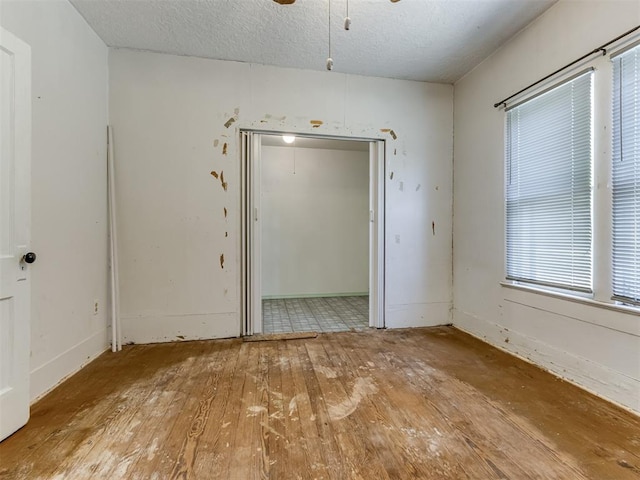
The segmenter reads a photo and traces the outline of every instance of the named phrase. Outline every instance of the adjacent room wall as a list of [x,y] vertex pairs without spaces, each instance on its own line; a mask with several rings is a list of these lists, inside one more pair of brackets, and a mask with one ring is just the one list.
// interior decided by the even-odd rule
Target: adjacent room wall
[[368,293],[369,277],[369,151],[263,146],[261,154],[262,266],[263,297],[278,298],[312,296],[325,296]]
[[449,324],[451,302],[452,86],[264,66],[115,49],[110,51],[110,114],[114,128],[120,245],[122,323],[126,341],[144,342],[236,336],[240,334],[240,210],[239,127],[293,132],[386,139],[386,271],[386,320],[389,327]]
[[[640,5],[639,1],[561,1],[455,85],[454,241],[454,324],[501,348],[525,357],[562,376],[614,401],[640,412],[640,316],[500,286],[504,276],[504,110],[494,109],[493,104],[622,33],[640,24]],[[608,150],[608,132],[597,130],[596,135],[596,175],[607,172],[609,166],[601,163]],[[604,100],[596,98],[596,117],[601,128],[608,123]],[[596,255],[607,254],[598,250],[598,244],[609,239],[606,229],[595,230]],[[595,195],[605,198],[609,195],[607,182],[596,183]],[[610,75],[596,70],[596,82],[610,82]],[[598,286],[607,280],[596,270],[594,280]]]
[[[31,372],[31,398],[35,399],[107,348],[107,275],[106,136],[108,96],[108,49],[68,1],[55,0],[42,2],[2,0],[0,20],[3,27],[30,45],[32,56],[32,236],[31,249],[37,253],[37,262],[32,265]],[[98,313],[94,315],[94,301],[98,301]]]

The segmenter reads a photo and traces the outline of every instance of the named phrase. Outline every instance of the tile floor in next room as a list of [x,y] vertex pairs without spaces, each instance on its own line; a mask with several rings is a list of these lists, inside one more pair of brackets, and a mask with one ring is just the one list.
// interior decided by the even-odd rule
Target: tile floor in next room
[[327,297],[268,299],[263,300],[263,332],[267,334],[274,333],[307,332],[313,331],[320,332],[332,332],[356,330],[365,330],[369,324],[368,316],[369,296],[343,296],[341,297]]

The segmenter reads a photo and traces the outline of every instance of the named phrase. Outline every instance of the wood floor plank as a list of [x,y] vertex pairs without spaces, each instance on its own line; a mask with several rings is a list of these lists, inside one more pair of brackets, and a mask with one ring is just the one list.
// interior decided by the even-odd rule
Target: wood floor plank
[[128,449],[130,439],[135,433],[148,430],[139,427],[144,418],[139,415],[140,410],[147,404],[154,404],[158,399],[162,386],[180,376],[182,364],[178,363],[155,376],[153,383],[153,388],[142,382],[135,384],[121,396],[122,401],[108,418],[98,426],[81,446],[75,449],[72,456],[65,457],[58,467],[54,478],[64,479],[74,476],[88,478],[92,476],[109,478],[112,472],[121,478],[128,463],[138,451]]
[[[402,414],[405,406],[401,405],[398,409],[394,409],[387,391],[387,379],[373,377],[365,365],[371,362],[367,361],[361,363],[359,358],[355,363],[349,355],[353,346],[352,342],[348,341],[341,344],[340,337],[335,337],[334,342],[324,346],[328,357],[332,360],[338,371],[337,378],[341,379],[345,385],[354,385],[354,394],[358,385],[368,386],[367,390],[363,389],[364,395],[356,396],[355,400],[361,397],[359,403],[352,406],[348,415],[343,421],[348,421],[352,428],[361,430],[360,435],[367,440],[364,444],[367,451],[367,458],[377,458],[383,467],[386,474],[383,478],[432,478],[424,475],[419,476],[412,459],[406,459],[394,431],[395,427],[394,416],[398,413]],[[400,448],[389,449],[387,445],[396,445]],[[349,336],[345,339],[351,339],[355,337]]]
[[182,424],[178,421],[174,426],[174,431],[184,438],[172,470],[169,479],[184,479],[192,477],[195,470],[195,462],[199,444],[212,411],[211,407],[215,397],[218,383],[221,375],[221,363],[218,351],[216,355],[200,360],[205,362],[204,375],[198,375],[200,387],[195,389],[189,388],[189,396],[182,408],[187,411],[196,411],[188,423]]
[[263,396],[261,389],[263,381],[263,367],[260,363],[260,348],[263,344],[244,343],[241,350],[245,352],[242,364],[242,390],[239,396],[240,400],[240,406],[231,422],[236,425],[235,432],[232,442],[233,448],[226,471],[234,471],[238,478],[251,479],[260,478],[263,471],[263,443],[261,423],[265,422],[268,405]]
[[229,349],[221,352],[222,371],[218,384],[215,388],[215,393],[210,410],[216,414],[210,416],[204,428],[198,451],[198,461],[195,465],[195,478],[206,478],[214,472],[222,472],[227,465],[232,451],[230,447],[231,435],[234,431],[231,419],[231,414],[234,410],[234,405],[239,405],[240,399],[232,395],[239,393],[234,388],[236,378],[239,373],[239,357],[237,348]]
[[640,480],[640,418],[448,326],[429,329],[350,332],[320,335],[316,338],[259,342],[228,340],[125,347],[124,355],[106,353],[33,406],[30,424],[0,444],[0,479],[22,480],[43,479],[304,479],[489,479]]
[[[341,449],[338,438],[331,423],[319,383],[306,347],[308,342],[295,344],[295,356],[297,363],[294,370],[294,381],[297,387],[306,389],[306,395],[298,399],[297,404],[305,438],[317,440],[314,444],[320,443],[321,462],[327,469],[331,478],[349,478],[350,471],[347,464],[341,461]],[[319,338],[324,339],[324,335]]]
[[[318,416],[314,410],[311,399],[314,395],[315,380],[312,369],[304,369],[305,363],[301,361],[300,355],[306,352],[305,345],[289,343],[281,351],[280,365],[283,369],[283,392],[287,413],[285,420],[285,432],[288,437],[288,450],[289,458],[293,465],[301,465],[300,469],[295,472],[301,479],[310,478],[336,478],[341,472],[332,460],[337,450],[337,446],[328,439],[323,439],[317,424]],[[291,473],[290,465],[283,471]],[[312,387],[308,388],[308,382],[312,383]]]
[[[386,375],[386,369],[378,367],[385,364],[383,353],[357,348],[352,336],[341,342],[350,364],[356,366],[358,371],[372,377],[387,400],[383,402],[376,402],[374,406],[379,423],[383,428],[384,441],[379,447],[384,452],[384,445],[393,444],[398,445],[398,454],[400,458],[392,461],[410,466],[411,470],[402,474],[395,472],[394,478],[455,478],[459,479],[472,478],[482,478],[487,479],[500,478],[482,462],[468,461],[473,454],[466,443],[453,435],[454,431],[440,412],[430,404],[420,391],[412,391],[400,375]],[[457,463],[438,462],[439,457],[450,458],[454,456],[460,459]]]
[[[364,478],[386,478],[390,475],[397,478],[406,476],[405,466],[396,457],[395,461],[385,463],[379,455],[372,455],[371,449],[367,448],[371,443],[367,435],[367,428],[370,417],[366,415],[358,415],[358,421],[351,421],[351,415],[364,409],[369,406],[368,397],[376,395],[378,388],[369,377],[361,377],[356,370],[355,375],[348,375],[350,368],[341,360],[330,341],[307,344],[307,350],[322,392],[329,419],[340,440],[338,443],[342,456],[349,458],[348,469],[354,476]],[[395,457],[395,449],[385,448],[377,451],[387,457]],[[338,338],[330,336],[326,340]]]
[[[443,376],[439,371],[419,361],[409,364],[394,353],[385,354],[386,360],[404,373],[411,383],[415,384],[446,417],[448,422],[455,427],[477,454],[500,475],[510,478],[571,478],[580,479],[584,477],[575,466],[566,464],[562,458],[553,457],[549,463],[547,455],[554,455],[553,451],[548,445],[540,443],[533,427],[526,432],[513,424],[503,410],[495,408],[486,398],[455,379]],[[526,447],[529,453],[524,459],[517,453]],[[441,387],[446,381],[447,387],[445,393]],[[552,464],[553,468],[546,470],[546,464]],[[488,418],[494,418],[492,422],[482,421]]]

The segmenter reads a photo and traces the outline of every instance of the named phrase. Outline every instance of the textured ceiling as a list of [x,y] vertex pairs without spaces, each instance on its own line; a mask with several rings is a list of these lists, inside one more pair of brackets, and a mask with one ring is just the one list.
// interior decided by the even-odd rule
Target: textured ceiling
[[349,32],[343,29],[347,0],[298,0],[291,4],[269,0],[70,0],[108,46],[140,49],[158,52],[316,70],[325,70],[328,53],[328,19],[329,1],[331,9],[331,52],[335,72],[435,82],[453,83],[479,63],[503,43],[553,4],[556,0],[407,0],[393,2],[389,0],[349,0],[349,13],[352,23]]

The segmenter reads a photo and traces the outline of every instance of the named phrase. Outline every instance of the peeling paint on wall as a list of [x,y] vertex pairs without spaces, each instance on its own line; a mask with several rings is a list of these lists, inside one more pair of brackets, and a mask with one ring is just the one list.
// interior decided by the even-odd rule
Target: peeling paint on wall
[[228,233],[226,230],[225,234],[225,238],[228,237]]
[[224,123],[225,128],[229,128],[234,122],[235,124],[236,119],[235,117],[231,117]]
[[[380,129],[381,134],[382,133],[387,133],[395,140],[397,139],[397,135],[393,129],[387,128],[384,128]],[[395,154],[395,149],[394,151],[394,156]]]
[[394,174],[393,170],[390,174],[390,180],[393,180]]
[[221,169],[221,171],[219,174],[215,171],[211,171],[210,174],[215,178],[220,180],[222,188],[226,191],[227,191],[228,184],[224,179],[224,173]]
[[225,142],[223,145],[222,153],[223,155],[227,155],[228,148],[228,144]]
[[224,268],[224,263],[225,259],[224,258],[224,254],[220,254],[220,265],[223,270]]
[[311,124],[313,128],[317,128],[321,126],[324,122],[320,120],[311,120],[310,123]]
[[432,221],[432,234],[435,235],[435,223],[436,222]]
[[226,207],[225,206],[223,210],[224,214],[224,217],[227,218],[228,212]]

